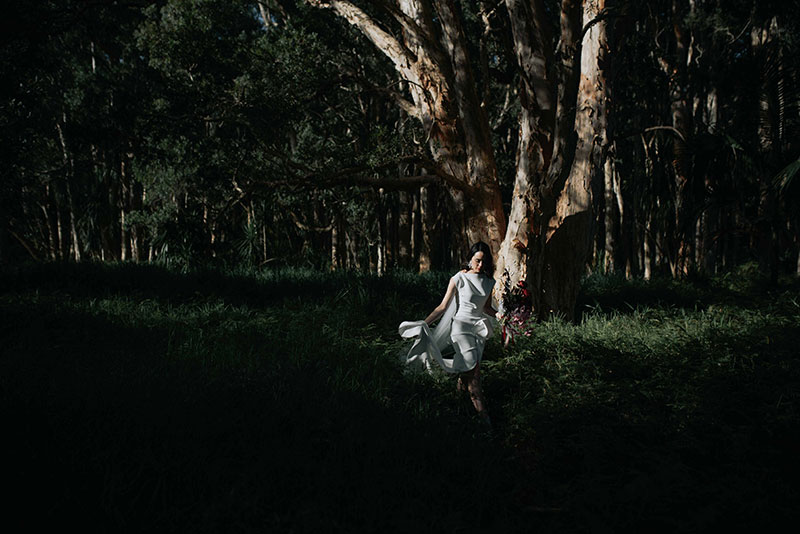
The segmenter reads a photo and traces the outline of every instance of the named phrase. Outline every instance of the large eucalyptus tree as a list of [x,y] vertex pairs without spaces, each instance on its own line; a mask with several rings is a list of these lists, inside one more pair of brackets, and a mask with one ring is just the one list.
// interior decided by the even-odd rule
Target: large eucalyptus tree
[[[436,174],[450,186],[455,200],[464,209],[468,239],[485,239],[498,254],[498,277],[507,271],[512,283],[526,276],[534,291],[536,308],[540,317],[553,312],[571,317],[581,276],[589,253],[594,221],[591,186],[594,157],[604,138],[600,53],[605,52],[605,0],[562,0],[560,7],[560,25],[554,33],[544,0],[509,0],[505,1],[519,73],[521,106],[514,191],[507,225],[499,192],[496,167],[485,110],[480,105],[458,4],[452,0],[382,0],[369,3],[373,12],[351,0],[308,0],[310,4],[331,9],[359,30],[390,59],[412,99],[408,100],[397,94],[398,104],[423,123]],[[391,17],[400,31],[396,36],[379,20],[380,14]]]

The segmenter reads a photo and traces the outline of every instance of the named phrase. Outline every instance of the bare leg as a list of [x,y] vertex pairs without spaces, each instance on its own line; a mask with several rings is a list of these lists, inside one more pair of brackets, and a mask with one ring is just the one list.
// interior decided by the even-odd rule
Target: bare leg
[[488,423],[489,419],[488,413],[486,409],[486,404],[481,386],[480,367],[479,363],[476,367],[462,375],[467,386],[473,405],[480,416]]

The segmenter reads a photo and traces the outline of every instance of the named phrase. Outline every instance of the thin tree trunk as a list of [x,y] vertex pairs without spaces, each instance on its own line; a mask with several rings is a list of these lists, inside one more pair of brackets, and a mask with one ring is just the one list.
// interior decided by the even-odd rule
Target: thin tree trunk
[[[141,224],[135,224],[131,226],[131,245],[132,259],[138,263],[142,257],[142,245],[144,229]],[[134,179],[130,189],[131,193],[130,203],[132,212],[142,211],[143,205],[143,185]]]
[[331,237],[330,266],[331,271],[340,270],[340,237],[338,225],[338,217],[334,216],[334,221],[331,227],[330,235]]
[[780,30],[777,17],[772,17],[763,28],[753,29],[751,39],[754,55],[762,67],[760,84],[758,133],[762,164],[759,188],[759,198],[755,234],[757,255],[760,273],[773,284],[777,282],[778,266],[777,254],[776,217],[777,198],[770,178],[780,166],[784,126],[785,102],[779,85],[783,83],[783,59],[779,46],[773,41]]
[[418,269],[419,265],[420,233],[421,227],[419,213],[420,208],[419,201],[419,191],[410,193],[411,197],[411,217],[410,226],[411,228],[410,243],[411,265]]
[[120,185],[119,206],[118,206],[120,221],[120,261],[126,261],[130,256],[130,244],[129,231],[126,223],[127,201],[129,194],[129,187],[127,171],[127,167],[124,155],[120,159]]
[[43,217],[43,221],[45,229],[45,234],[48,248],[47,255],[51,261],[56,259],[55,235],[54,228],[54,221],[50,211],[47,207],[50,203],[51,192],[49,185],[45,184],[45,192],[43,201],[40,205]]
[[387,224],[386,201],[383,189],[379,189],[377,196],[378,236],[377,243],[377,270],[379,277],[386,273],[386,267],[387,263],[386,254]]
[[648,281],[652,276],[652,266],[653,254],[651,248],[652,217],[652,216],[649,212],[646,216],[645,230],[643,233],[642,243],[643,253],[643,278]]
[[796,270],[795,274],[798,276],[800,276],[800,250],[799,248],[797,255],[797,259]]
[[434,212],[432,208],[432,196],[430,190],[431,186],[424,186],[420,188],[419,199],[419,213],[421,236],[419,250],[419,272],[425,272],[430,271],[432,267],[431,252],[434,240],[433,235],[435,221]]
[[673,0],[672,4],[673,28],[675,51],[672,65],[666,66],[669,77],[672,126],[676,134],[673,140],[673,164],[675,187],[674,195],[676,235],[673,250],[675,254],[673,271],[673,275],[680,278],[687,275],[692,266],[692,236],[694,225],[691,216],[692,212],[690,179],[691,175],[689,152],[686,141],[692,130],[689,107],[687,63],[691,45],[689,33],[682,23],[683,13],[681,0]]
[[613,155],[610,151],[606,151],[603,160],[604,193],[604,270],[608,273],[613,273],[616,268],[616,259],[618,255],[617,244],[617,237],[619,234],[619,223],[616,210],[617,204],[617,200],[615,192],[615,183],[613,159]]
[[67,215],[69,223],[70,240],[69,251],[75,261],[81,261],[81,249],[75,220],[76,218],[76,210],[71,188],[71,182],[74,178],[74,162],[69,152],[64,132],[66,125],[66,114],[62,112],[62,123],[56,123],[56,127],[62,151],[62,162],[64,166],[64,185],[63,189],[65,194],[67,207]]
[[398,239],[398,253],[397,262],[400,267],[407,268],[411,266],[411,239],[412,235],[411,216],[411,202],[407,191],[398,191],[398,213],[397,211]]
[[52,211],[55,216],[55,225],[56,247],[56,257],[59,259],[65,259],[65,247],[64,234],[62,231],[62,213],[58,202],[58,198],[54,191],[52,191],[53,206],[54,206]]

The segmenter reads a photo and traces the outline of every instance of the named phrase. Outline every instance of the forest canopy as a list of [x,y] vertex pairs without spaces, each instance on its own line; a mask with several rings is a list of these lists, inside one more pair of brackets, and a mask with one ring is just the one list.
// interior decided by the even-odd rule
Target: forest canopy
[[506,272],[513,281],[527,278],[540,317],[553,310],[570,316],[580,278],[588,269],[645,277],[717,273],[754,260],[768,279],[800,270],[800,78],[799,1],[713,0],[504,0],[246,1],[178,0],[140,1],[14,0],[7,5],[0,54],[4,97],[1,104],[0,262],[68,260],[156,262],[181,266],[205,264],[266,266],[280,264],[367,271],[453,269],[470,241],[485,240],[499,256],[497,278]]

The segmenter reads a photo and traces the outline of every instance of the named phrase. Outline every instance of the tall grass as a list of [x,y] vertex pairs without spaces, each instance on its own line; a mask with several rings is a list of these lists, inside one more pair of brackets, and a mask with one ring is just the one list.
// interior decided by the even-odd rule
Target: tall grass
[[555,320],[534,326],[531,336],[504,350],[494,337],[487,348],[483,380],[496,429],[487,435],[450,378],[406,373],[397,356],[405,349],[395,330],[401,320],[424,317],[439,300],[449,275],[396,273],[380,278],[354,273],[322,273],[301,270],[177,271],[141,265],[50,264],[5,271],[0,279],[0,397],[11,452],[5,456],[9,485],[17,489],[11,508],[20,525],[49,521],[91,523],[117,530],[441,531],[542,532],[651,530],[704,531],[718,526],[761,527],[797,516],[798,397],[800,373],[796,347],[800,326],[797,283],[789,281],[771,292],[742,280],[748,273],[694,283],[630,282],[610,277],[588,279],[581,299],[582,319],[577,325]]

